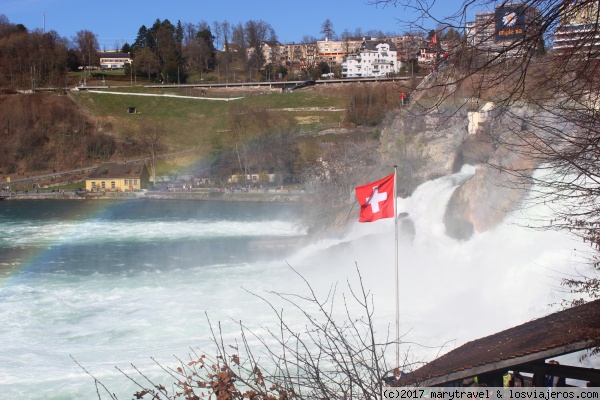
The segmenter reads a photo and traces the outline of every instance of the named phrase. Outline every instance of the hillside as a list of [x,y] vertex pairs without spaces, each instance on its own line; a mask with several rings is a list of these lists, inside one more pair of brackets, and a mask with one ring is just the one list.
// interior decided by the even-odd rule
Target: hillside
[[43,172],[51,172],[82,167],[95,162],[104,155],[110,152],[115,142],[113,138],[98,131],[93,118],[67,95],[49,93],[28,95],[0,95],[0,125],[2,129],[2,145],[0,149],[0,175],[3,181],[8,177],[21,177]]
[[[399,89],[394,84],[352,85],[328,84],[289,93],[271,92],[256,88],[208,90],[188,89],[151,90],[138,87],[114,89],[125,93],[121,95],[88,92],[17,94],[1,96],[0,124],[5,139],[0,162],[0,179],[5,182],[9,176],[12,180],[96,165],[103,161],[121,161],[148,157],[143,142],[145,133],[154,132],[160,135],[159,156],[185,152],[185,156],[173,156],[157,165],[157,173],[191,170],[195,173],[206,173],[207,168],[211,168],[211,174],[224,177],[240,171],[241,158],[245,158],[244,167],[254,170],[263,169],[299,176],[324,152],[323,144],[337,142],[343,139],[359,140],[374,130],[371,122],[365,128],[349,122],[347,109],[354,94],[382,90],[390,104]],[[265,152],[275,155],[280,148],[287,148],[287,157],[264,157]],[[148,97],[128,95],[127,91],[151,93],[158,96]],[[165,97],[161,94],[167,94],[198,97],[194,99]],[[244,97],[234,101],[213,101],[208,98],[233,98]],[[68,177],[69,182],[83,179],[82,175]],[[128,107],[135,107],[136,113],[127,113]]]

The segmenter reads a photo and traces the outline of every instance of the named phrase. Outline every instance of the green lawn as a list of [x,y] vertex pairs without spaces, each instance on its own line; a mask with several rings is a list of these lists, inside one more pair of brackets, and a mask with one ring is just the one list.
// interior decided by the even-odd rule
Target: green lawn
[[[117,137],[124,137],[128,135],[135,135],[144,124],[163,124],[165,133],[165,138],[171,147],[176,151],[185,149],[202,144],[203,139],[226,126],[226,116],[229,105],[224,102],[210,102],[202,100],[177,99],[165,97],[147,97],[80,92],[75,96],[81,104],[97,117],[101,125],[107,126],[107,130],[112,130]],[[136,114],[128,114],[126,111],[128,107],[134,107],[138,110]]]
[[[342,97],[310,92],[299,92],[253,96],[239,100],[227,101],[214,101],[202,99],[181,99],[166,97],[152,97],[91,93],[83,91],[74,94],[75,98],[98,119],[99,125],[107,131],[112,131],[118,138],[136,134],[144,124],[162,124],[165,134],[164,138],[173,151],[187,150],[191,147],[206,147],[214,135],[220,135],[229,130],[229,110],[235,103],[248,107],[274,110],[287,108],[326,107],[344,108],[347,100]],[[314,111],[291,112],[282,110],[281,112],[295,116],[303,131],[325,125],[327,126],[339,124],[344,112]],[[184,89],[151,89],[134,88],[136,92],[186,94]],[[126,111],[128,107],[136,107],[138,114],[128,114]]]

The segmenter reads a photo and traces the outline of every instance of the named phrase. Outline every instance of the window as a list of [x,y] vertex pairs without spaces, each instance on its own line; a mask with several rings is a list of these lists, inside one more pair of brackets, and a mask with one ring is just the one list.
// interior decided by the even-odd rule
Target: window
[[122,185],[127,186],[127,180],[124,180],[124,184]]
[[106,188],[105,182],[103,180],[101,183],[101,188],[104,189]]
[[115,189],[116,185],[114,181],[111,181],[111,189]]
[[134,180],[134,185],[137,185],[137,180],[138,179]]
[[92,189],[95,189],[96,187],[96,182],[92,182],[91,185]]

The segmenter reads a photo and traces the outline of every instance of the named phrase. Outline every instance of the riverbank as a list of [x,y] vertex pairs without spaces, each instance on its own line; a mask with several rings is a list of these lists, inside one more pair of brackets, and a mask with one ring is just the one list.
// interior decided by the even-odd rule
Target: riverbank
[[144,199],[167,200],[212,200],[229,201],[252,202],[276,202],[293,203],[305,200],[308,194],[304,191],[282,189],[284,190],[257,191],[233,191],[229,190],[219,191],[201,190],[179,191],[150,191],[128,192],[105,192],[95,193],[76,191],[34,192],[0,192],[0,200],[90,200],[113,199]]

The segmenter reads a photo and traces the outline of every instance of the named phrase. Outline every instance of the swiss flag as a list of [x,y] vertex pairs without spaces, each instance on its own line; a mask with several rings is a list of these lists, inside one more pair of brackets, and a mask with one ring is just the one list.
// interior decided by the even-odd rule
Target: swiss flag
[[359,222],[372,222],[382,218],[394,218],[394,195],[395,173],[382,179],[362,186],[356,187],[356,196],[360,206],[360,213]]
[[430,47],[433,48],[434,48],[437,43],[437,33],[434,33],[434,34],[431,39],[430,43]]

